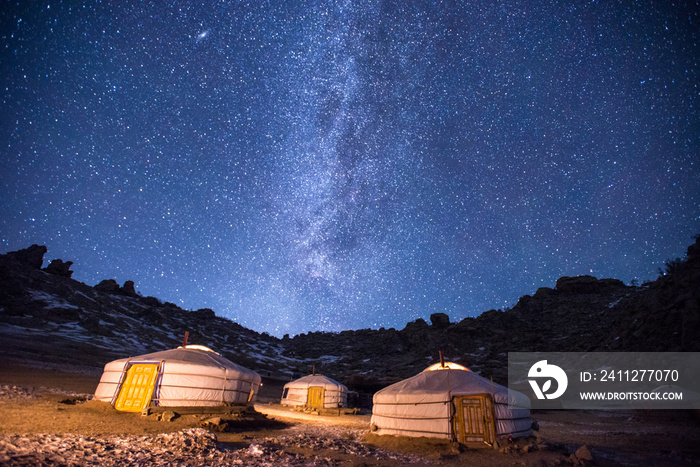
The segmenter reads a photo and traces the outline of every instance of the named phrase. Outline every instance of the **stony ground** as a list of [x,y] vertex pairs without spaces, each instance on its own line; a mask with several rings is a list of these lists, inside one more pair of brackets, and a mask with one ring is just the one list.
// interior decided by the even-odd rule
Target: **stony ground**
[[[238,417],[213,417],[209,415],[181,415],[168,422],[155,414],[149,416],[115,411],[109,404],[89,399],[91,394],[81,394],[53,388],[0,385],[0,465],[71,465],[80,466],[155,465],[208,466],[241,465],[251,466],[318,465],[322,466],[359,465],[385,466],[411,464],[415,465],[454,464],[461,454],[445,441],[417,440],[392,445],[385,437],[372,437],[366,433],[370,415],[332,417],[317,416],[294,412],[278,405],[258,404],[255,412]],[[490,465],[508,461],[505,465],[512,464],[512,458],[492,449],[485,449],[488,458],[479,465]],[[547,453],[554,459],[562,456],[557,453]],[[484,456],[483,451],[473,460]]]
[[[89,400],[89,394],[78,394],[50,388],[30,388],[4,384],[0,388],[0,411],[3,415],[0,424],[0,465],[99,465],[103,466],[134,465],[228,466],[233,465],[338,465],[342,463],[355,464],[353,458],[369,460],[377,465],[429,462],[416,456],[396,454],[360,442],[363,430],[353,426],[279,422],[258,413],[229,421],[225,434],[212,432],[196,425],[211,425],[211,415],[182,415],[171,421],[163,421],[156,415],[144,417],[139,414],[119,413],[105,403]],[[141,432],[145,435],[119,435],[115,432]]]
[[[202,428],[190,428],[174,433],[164,433],[153,436],[104,437],[46,434],[0,435],[0,465],[24,465],[28,466],[47,465],[115,466],[130,465],[169,466],[228,466],[235,465],[258,466],[294,466],[307,465],[330,466],[339,465],[346,462],[330,456],[316,455],[308,456],[286,450],[281,446],[292,446],[317,451],[328,449],[363,458],[370,462],[398,464],[425,463],[429,461],[370,448],[360,443],[338,439],[330,440],[326,434],[322,438],[305,430],[299,433],[260,439],[250,443],[247,447],[232,449],[218,442],[215,434]],[[347,462],[356,464],[348,458]]]
[[504,442],[499,448],[463,449],[446,441],[375,436],[368,433],[369,415],[326,417],[293,412],[274,403],[259,403],[253,413],[218,422],[209,415],[181,415],[168,422],[156,415],[144,416],[116,411],[109,404],[90,400],[95,384],[94,375],[64,374],[42,370],[0,371],[0,466],[91,466],[151,465],[198,466],[246,465],[251,466],[318,465],[322,466],[465,465],[485,466],[496,465],[666,465],[675,467],[700,464],[700,420],[695,414],[681,411],[591,412],[552,411],[533,414],[541,426],[535,438],[514,442]]

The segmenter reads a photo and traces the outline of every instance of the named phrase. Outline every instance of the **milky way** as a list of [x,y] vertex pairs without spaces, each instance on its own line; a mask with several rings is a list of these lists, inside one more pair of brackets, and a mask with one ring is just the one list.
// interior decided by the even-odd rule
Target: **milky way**
[[279,2],[167,2],[5,2],[0,9],[0,53],[3,114],[0,120],[0,243],[5,253],[37,243],[48,246],[47,259],[73,260],[74,278],[92,285],[104,279],[135,280],[137,291],[190,309],[209,308],[256,331],[275,334],[402,326],[441,311],[455,321],[494,308],[505,308],[561,277],[585,274],[640,282],[655,278],[668,259],[682,256],[700,230],[700,154],[698,108],[700,7],[697,2],[475,2]]

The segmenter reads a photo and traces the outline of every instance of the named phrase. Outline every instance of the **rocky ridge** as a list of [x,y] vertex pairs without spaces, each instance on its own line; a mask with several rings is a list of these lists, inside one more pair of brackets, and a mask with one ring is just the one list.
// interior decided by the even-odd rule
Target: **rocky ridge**
[[552,288],[540,288],[532,295],[523,296],[510,310],[489,310],[476,317],[453,323],[441,312],[430,316],[430,324],[422,318],[409,323],[401,330],[391,329],[344,331],[339,333],[313,332],[281,339],[245,328],[206,309],[188,311],[153,297],[143,297],[136,292],[134,282],[128,281],[122,286],[109,278],[93,287],[71,279],[70,261],[54,260],[47,268],[41,269],[46,247],[34,245],[27,249],[0,255],[0,356],[99,368],[112,359],[176,347],[181,344],[185,332],[189,331],[189,342],[209,346],[228,358],[268,376],[283,380],[309,373],[312,367],[362,392],[372,392],[391,383],[415,374],[436,361],[440,350],[449,358],[498,381],[505,382],[508,351],[699,351],[700,345],[694,337],[700,334],[700,237],[689,247],[686,259],[670,261],[658,280],[639,286],[628,286],[615,279],[598,279],[591,276],[561,277]]

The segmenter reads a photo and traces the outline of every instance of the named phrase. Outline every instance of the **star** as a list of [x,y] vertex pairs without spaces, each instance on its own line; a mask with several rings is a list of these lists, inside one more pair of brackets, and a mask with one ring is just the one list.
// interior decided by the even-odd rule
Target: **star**
[[559,277],[587,274],[637,283],[655,279],[666,261],[681,257],[700,230],[700,147],[698,119],[698,10],[668,3],[463,3],[417,5],[350,1],[324,4],[288,2],[153,5],[129,0],[118,5],[14,2],[0,10],[3,116],[0,120],[0,245],[6,252],[44,243],[48,259],[73,261],[74,279],[93,285],[105,279],[134,280],[137,292],[192,309],[208,308],[255,331],[277,335],[383,327],[403,328],[407,322],[445,312],[454,321],[514,305],[520,297],[554,285]]

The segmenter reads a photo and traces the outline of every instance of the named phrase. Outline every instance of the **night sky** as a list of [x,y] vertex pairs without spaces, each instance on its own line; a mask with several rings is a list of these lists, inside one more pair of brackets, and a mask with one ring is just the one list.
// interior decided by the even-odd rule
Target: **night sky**
[[36,243],[48,246],[45,265],[54,257],[73,262],[74,278],[93,286],[103,279],[134,280],[137,292],[193,310],[206,307],[251,329],[276,335],[381,327],[402,329],[407,322],[443,311],[454,321],[494,308],[505,308],[560,277],[587,274],[629,282],[655,279],[666,260],[682,256],[700,230],[700,6],[698,2],[622,1],[399,2],[348,1],[340,2],[238,2],[44,1],[0,3],[0,249],[3,254]]

